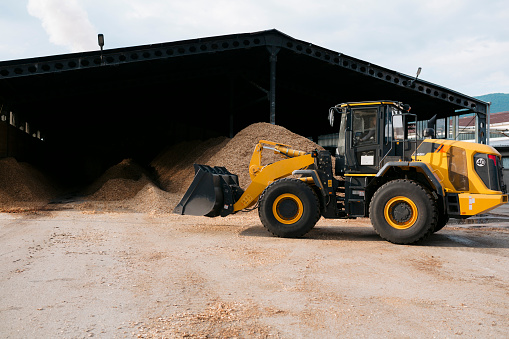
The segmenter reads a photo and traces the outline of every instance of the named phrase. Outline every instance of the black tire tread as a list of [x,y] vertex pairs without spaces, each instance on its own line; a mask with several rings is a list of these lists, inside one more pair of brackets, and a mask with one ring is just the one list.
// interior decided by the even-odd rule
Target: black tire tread
[[[436,227],[438,220],[438,209],[435,200],[430,192],[424,187],[420,184],[415,181],[406,179],[397,179],[388,182],[383,185],[376,191],[371,200],[372,202],[376,199],[378,195],[382,193],[387,186],[393,185],[397,183],[406,183],[410,184],[423,191],[430,204],[432,207],[431,215],[432,217],[432,221],[427,229],[424,233],[417,237],[410,238],[404,241],[395,241],[383,235],[374,227],[376,233],[383,239],[396,244],[412,244],[421,241],[425,239],[435,232]],[[369,210],[370,216],[374,215],[375,211],[373,211],[373,204],[370,204]]]
[[435,233],[443,229],[447,224],[449,220],[449,216],[445,214],[444,214],[438,217],[438,219],[437,224],[433,231],[433,233]]
[[316,210],[316,214],[312,220],[307,227],[302,229],[297,233],[293,233],[291,237],[301,237],[308,233],[315,225],[321,216],[320,208],[320,204],[315,192],[308,185],[304,183],[300,180],[292,178],[284,178],[275,181],[266,187],[260,196],[258,200],[259,204],[258,210],[260,219],[265,228],[272,234],[279,237],[285,237],[281,235],[274,232],[267,226],[270,222],[270,221],[266,219],[260,211],[263,206],[266,193],[274,186],[272,185],[280,184],[284,182],[290,182],[298,186],[300,185],[303,189],[309,189],[312,193],[315,200],[314,202],[318,207]]

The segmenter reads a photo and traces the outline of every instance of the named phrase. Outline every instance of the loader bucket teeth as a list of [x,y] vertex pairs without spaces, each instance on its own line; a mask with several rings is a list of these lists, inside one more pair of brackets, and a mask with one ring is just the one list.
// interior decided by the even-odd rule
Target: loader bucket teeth
[[241,194],[237,175],[231,173],[223,167],[212,167],[205,165],[194,164],[195,176],[193,181],[181,200],[174,209],[173,213],[184,215],[206,216],[213,217],[230,215],[233,211],[233,205]]

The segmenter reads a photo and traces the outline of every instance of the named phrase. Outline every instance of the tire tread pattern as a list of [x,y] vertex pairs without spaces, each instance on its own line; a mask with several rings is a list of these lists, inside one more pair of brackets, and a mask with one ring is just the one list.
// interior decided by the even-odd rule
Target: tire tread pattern
[[[374,228],[377,234],[383,239],[393,243],[400,244],[410,244],[415,243],[421,241],[425,239],[435,232],[436,226],[438,222],[438,209],[435,200],[432,195],[428,190],[418,183],[412,180],[404,179],[397,179],[388,182],[381,186],[375,193],[372,198],[371,202],[369,209],[370,217]],[[426,198],[431,206],[431,211],[426,212],[431,214],[431,222],[427,225],[427,229],[422,233],[404,240],[396,240],[393,238],[384,235],[378,230],[373,221],[374,216],[376,212],[373,209],[374,204],[373,203],[385,190],[389,186],[394,185],[400,183],[413,185],[417,189],[421,189],[424,193]]]
[[[266,187],[262,193],[259,198],[259,216],[262,223],[267,230],[274,235],[280,237],[302,237],[312,229],[321,216],[320,208],[320,204],[317,196],[314,190],[300,180],[292,178],[284,178],[275,181]],[[316,211],[310,220],[305,227],[300,228],[297,232],[292,232],[292,234],[288,236],[283,235],[279,234],[270,226],[271,224],[270,220],[267,219],[261,211],[266,207],[264,206],[267,194],[273,189],[275,185],[283,185],[286,183],[290,183],[298,187],[300,186],[302,190],[310,190],[311,193],[314,199],[312,203],[317,206]]]

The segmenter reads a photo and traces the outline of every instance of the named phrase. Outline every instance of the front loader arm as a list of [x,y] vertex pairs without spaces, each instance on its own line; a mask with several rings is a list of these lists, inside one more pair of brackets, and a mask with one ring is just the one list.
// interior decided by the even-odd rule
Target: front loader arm
[[[249,172],[251,177],[251,183],[239,199],[234,205],[234,212],[236,212],[254,205],[265,188],[272,182],[278,179],[291,175],[293,171],[308,167],[314,163],[314,159],[311,154],[307,154],[304,152],[291,149],[287,145],[261,140],[256,146],[252,156],[249,168]],[[290,157],[263,167],[261,165],[261,154],[263,149],[271,149],[275,152]]]
[[[218,166],[213,167],[205,165],[195,164],[195,176],[191,184],[181,200],[174,209],[174,213],[184,215],[192,215],[214,217],[219,216],[223,217],[254,205],[266,187],[273,181],[290,175],[293,171],[305,168],[314,163],[314,157],[304,152],[291,149],[285,145],[262,140],[256,146],[251,159],[249,171],[252,179],[245,192],[240,188],[238,176],[229,172],[226,168]],[[280,154],[288,158],[266,166],[261,167],[261,153],[264,148],[273,150],[276,154]]]

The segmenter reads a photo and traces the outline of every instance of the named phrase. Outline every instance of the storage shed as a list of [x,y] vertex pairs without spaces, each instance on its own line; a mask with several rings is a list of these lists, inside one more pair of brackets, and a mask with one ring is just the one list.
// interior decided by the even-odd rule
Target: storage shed
[[477,116],[477,140],[486,144],[489,104],[441,86],[291,37],[277,30],[259,32],[211,37],[149,45],[0,62],[0,157],[14,156],[18,159],[41,164],[62,176],[81,174],[85,180],[124,158],[135,158],[141,163],[149,161],[164,148],[181,140],[206,138],[223,135],[232,137],[237,131],[255,122],[269,122],[284,126],[294,132],[317,140],[319,136],[336,132],[327,122],[328,108],[340,102],[389,99],[410,104],[421,121],[436,115],[444,119],[468,112]]

